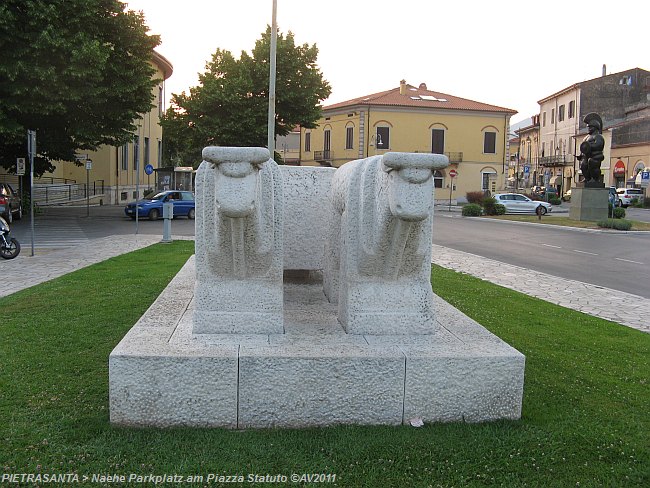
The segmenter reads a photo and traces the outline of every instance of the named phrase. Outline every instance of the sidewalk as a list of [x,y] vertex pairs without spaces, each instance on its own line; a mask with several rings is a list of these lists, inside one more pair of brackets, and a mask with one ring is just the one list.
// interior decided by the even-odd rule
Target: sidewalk
[[[495,284],[569,308],[600,317],[650,334],[650,299],[581,282],[560,278],[433,244],[432,253],[432,263],[447,268],[472,275]],[[13,260],[0,262],[0,269],[4,278],[0,283],[0,297],[5,296],[115,256],[149,246],[162,240],[158,235],[132,235],[95,239],[84,245],[32,257],[25,252]],[[175,236],[175,240],[194,239],[190,237]]]

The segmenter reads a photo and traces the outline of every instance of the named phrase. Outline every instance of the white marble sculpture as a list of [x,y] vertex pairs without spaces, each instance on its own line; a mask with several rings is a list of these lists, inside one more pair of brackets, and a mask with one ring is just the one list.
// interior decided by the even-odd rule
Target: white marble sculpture
[[328,300],[339,303],[338,317],[346,332],[354,334],[430,334],[435,332],[432,292],[430,282],[430,253],[432,238],[433,192],[433,171],[448,166],[448,157],[436,154],[388,153],[381,155],[351,162],[338,169],[332,181],[330,234],[325,246],[324,289]]
[[196,278],[194,323],[193,330],[194,334],[245,333],[283,333],[283,245],[282,180],[277,164],[271,160],[267,148],[206,147],[203,151],[203,160],[196,174]]

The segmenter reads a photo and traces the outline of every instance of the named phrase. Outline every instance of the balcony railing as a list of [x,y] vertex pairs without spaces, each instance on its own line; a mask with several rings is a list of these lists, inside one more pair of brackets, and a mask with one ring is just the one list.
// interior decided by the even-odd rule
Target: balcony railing
[[458,163],[463,161],[463,152],[448,152],[444,153],[448,158],[451,164],[452,163]]
[[539,165],[545,167],[552,167],[569,165],[573,165],[575,158],[573,155],[563,154],[561,155],[547,156],[539,158]]
[[330,150],[326,150],[322,151],[314,151],[314,160],[317,162],[331,162],[333,159],[333,152]]

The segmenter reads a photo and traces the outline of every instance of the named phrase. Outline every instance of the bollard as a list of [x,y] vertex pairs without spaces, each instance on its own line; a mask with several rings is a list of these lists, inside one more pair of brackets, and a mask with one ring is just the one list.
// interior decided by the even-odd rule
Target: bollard
[[169,202],[163,203],[163,237],[161,242],[166,243],[172,243],[171,232],[171,221],[173,218],[173,203]]

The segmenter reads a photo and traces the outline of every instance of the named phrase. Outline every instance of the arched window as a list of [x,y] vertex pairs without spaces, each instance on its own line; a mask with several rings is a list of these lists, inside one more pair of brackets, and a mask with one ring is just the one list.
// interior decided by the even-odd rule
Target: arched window
[[345,148],[346,150],[353,149],[354,141],[354,125],[351,121],[346,124],[346,137]]
[[434,188],[442,188],[443,186],[443,182],[444,176],[441,170],[435,170],[433,176],[434,184]]

